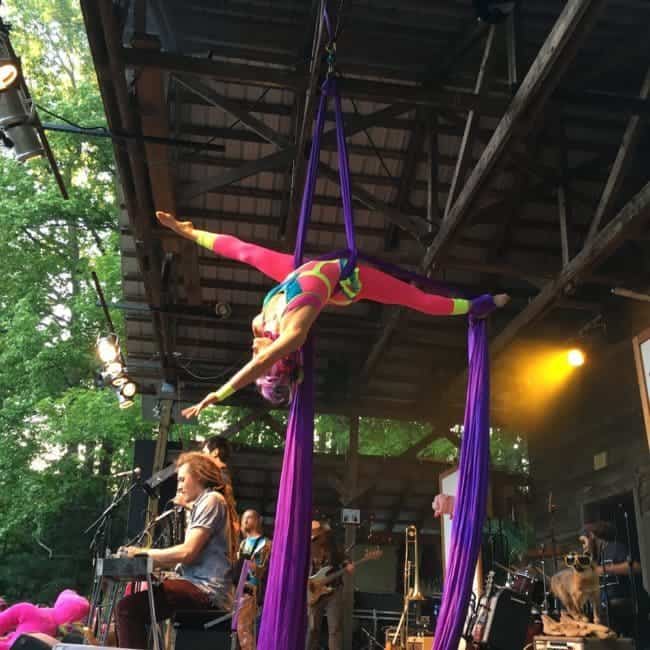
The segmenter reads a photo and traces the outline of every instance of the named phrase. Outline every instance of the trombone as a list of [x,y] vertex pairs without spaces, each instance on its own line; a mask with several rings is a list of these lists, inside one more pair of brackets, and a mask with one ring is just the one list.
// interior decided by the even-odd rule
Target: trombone
[[405,530],[405,550],[404,573],[404,603],[403,612],[393,637],[392,644],[396,646],[398,638],[400,638],[400,648],[406,648],[406,642],[408,633],[409,621],[409,606],[411,602],[419,602],[425,600],[425,596],[421,593],[419,577],[419,556],[418,531],[416,525],[408,525]]

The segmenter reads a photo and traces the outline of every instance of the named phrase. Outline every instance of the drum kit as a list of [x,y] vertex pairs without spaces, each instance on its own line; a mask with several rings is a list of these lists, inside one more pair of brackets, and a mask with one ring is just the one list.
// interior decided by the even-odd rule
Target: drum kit
[[495,571],[490,571],[487,578],[484,592],[477,605],[472,607],[466,623],[464,636],[473,647],[522,647],[526,644],[532,642],[533,637],[542,633],[542,613],[546,614],[556,606],[547,588],[548,582],[543,563],[539,566],[530,564],[523,568],[508,567],[494,561],[494,565],[506,575],[505,585],[494,584]]

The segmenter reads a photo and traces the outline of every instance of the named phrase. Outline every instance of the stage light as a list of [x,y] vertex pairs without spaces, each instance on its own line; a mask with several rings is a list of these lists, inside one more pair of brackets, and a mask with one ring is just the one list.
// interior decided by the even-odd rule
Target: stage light
[[97,344],[97,353],[102,362],[109,364],[116,362],[120,354],[119,344],[117,336],[112,333],[104,337],[99,338]]
[[45,152],[40,140],[36,129],[30,124],[19,124],[6,128],[6,135],[13,144],[14,154],[17,161],[22,163],[32,158],[42,156]]
[[123,372],[123,367],[120,362],[116,361],[108,364],[105,369],[105,372],[112,377],[116,377],[120,376]]
[[0,59],[0,92],[4,91],[11,87],[16,81],[18,77],[18,68],[15,62]]
[[29,119],[31,111],[27,109],[26,102],[21,92],[18,88],[13,88],[0,93],[0,128],[6,129],[27,122]]
[[129,398],[134,397],[137,391],[137,385],[132,380],[128,379],[125,384],[121,387],[121,393],[124,397]]
[[134,405],[134,401],[131,399],[125,396],[120,393],[118,393],[118,398],[119,408],[122,409],[126,409],[131,407]]
[[570,366],[575,367],[579,367],[584,365],[586,359],[584,353],[580,349],[576,348],[571,348],[567,353],[567,360]]
[[7,90],[15,84],[18,79],[20,72],[20,66],[19,62],[13,53],[9,43],[8,29],[6,25],[0,26],[0,92]]

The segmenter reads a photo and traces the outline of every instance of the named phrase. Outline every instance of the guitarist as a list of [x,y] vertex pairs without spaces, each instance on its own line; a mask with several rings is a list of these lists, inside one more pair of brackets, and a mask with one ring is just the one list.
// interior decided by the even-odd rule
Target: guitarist
[[[316,650],[320,649],[319,640],[323,616],[327,615],[328,635],[328,650],[342,650],[343,600],[342,578],[327,585],[332,589],[329,593],[310,605],[308,609],[308,629],[307,650]],[[346,572],[351,575],[354,571],[354,565],[342,552],[336,544],[330,526],[326,523],[318,521],[312,521],[311,546],[311,565],[310,576],[315,574],[324,567],[331,567],[330,574],[341,568],[345,568]]]
[[264,585],[271,549],[271,540],[262,533],[262,517],[256,510],[246,510],[243,514],[241,520],[241,531],[246,537],[240,544],[238,557],[239,561],[245,559],[251,562],[242,598],[239,607],[239,613],[237,621],[237,634],[240,650],[256,650],[256,623],[258,612],[262,599]]

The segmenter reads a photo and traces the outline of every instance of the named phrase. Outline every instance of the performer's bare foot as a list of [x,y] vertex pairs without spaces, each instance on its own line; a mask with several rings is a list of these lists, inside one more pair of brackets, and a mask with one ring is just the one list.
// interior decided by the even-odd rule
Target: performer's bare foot
[[179,221],[170,213],[163,211],[156,211],[156,216],[160,224],[182,235],[191,233],[194,229],[193,225],[191,221]]
[[510,300],[510,295],[503,293],[505,294],[497,294],[493,296],[493,301],[497,308],[501,308],[505,306]]

